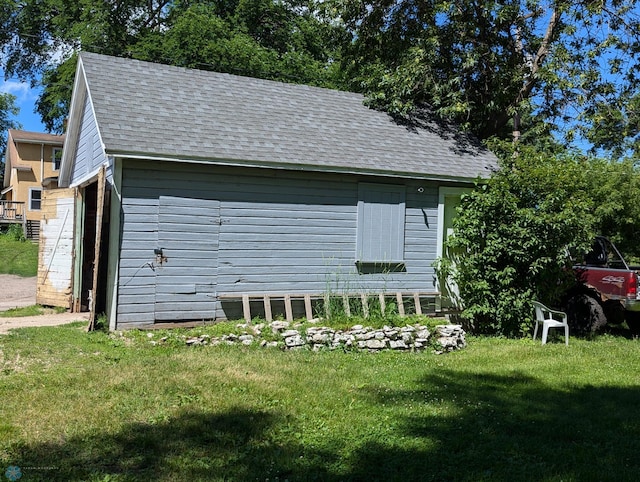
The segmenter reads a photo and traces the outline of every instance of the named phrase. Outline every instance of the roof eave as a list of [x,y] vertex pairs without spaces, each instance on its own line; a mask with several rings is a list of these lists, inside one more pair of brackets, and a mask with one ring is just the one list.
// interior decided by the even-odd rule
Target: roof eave
[[11,138],[14,143],[42,145],[63,145],[65,135],[60,135],[36,132],[20,130],[21,129],[9,129],[9,131]]
[[205,158],[185,158],[177,156],[171,156],[134,152],[107,150],[106,155],[118,158],[144,160],[213,165],[233,167],[243,167],[269,169],[326,173],[360,175],[399,178],[407,178],[431,181],[473,183],[480,179],[487,179],[492,172],[488,166],[485,177],[480,175],[471,177],[450,175],[395,171],[380,169],[360,169],[351,167],[329,166],[305,164],[296,164],[281,162],[254,161],[248,160]]
[[64,137],[58,141],[35,140],[31,139],[27,139],[13,138],[14,143],[27,144],[37,145],[58,146],[62,147],[64,143]]

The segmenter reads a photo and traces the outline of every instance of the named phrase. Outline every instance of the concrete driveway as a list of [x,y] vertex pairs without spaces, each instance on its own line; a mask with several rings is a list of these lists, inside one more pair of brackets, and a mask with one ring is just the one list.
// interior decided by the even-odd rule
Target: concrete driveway
[[[35,305],[37,277],[24,278],[14,275],[0,274],[0,311],[5,311],[9,309]],[[0,317],[0,334],[6,334],[10,329],[24,327],[51,326],[59,325],[76,321],[88,321],[89,313],[71,313],[67,312],[58,314],[54,313],[35,316],[5,318],[7,317]]]
[[32,277],[24,278],[14,275],[0,274],[0,311],[5,311],[14,308],[35,305],[36,289],[37,277]]

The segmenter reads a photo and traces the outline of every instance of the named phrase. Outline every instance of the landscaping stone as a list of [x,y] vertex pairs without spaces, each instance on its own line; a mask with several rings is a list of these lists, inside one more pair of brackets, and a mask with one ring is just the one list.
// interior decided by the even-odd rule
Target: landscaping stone
[[[207,345],[215,346],[223,343],[231,345],[238,344],[251,345],[256,342],[262,347],[281,347],[285,350],[307,348],[317,351],[324,349],[351,349],[355,348],[374,352],[388,349],[406,351],[420,351],[434,345],[438,354],[466,348],[465,333],[461,326],[452,324],[436,326],[432,335],[426,326],[419,325],[399,327],[384,326],[381,330],[357,325],[346,331],[319,326],[309,327],[304,334],[299,329],[290,329],[290,323],[282,321],[275,321],[267,325],[263,324],[254,326],[242,324],[239,328],[247,331],[240,335],[234,334],[224,335],[218,338],[212,338],[208,335],[186,338],[185,342],[188,346]],[[279,337],[281,341],[258,340],[264,328],[271,328],[272,332]]]
[[289,348],[295,348],[304,346],[306,344],[304,339],[296,332],[296,334],[289,336],[288,336],[284,338],[285,346]]
[[390,340],[389,342],[389,346],[391,349],[398,350],[405,350],[408,348],[406,344],[403,340]]
[[399,332],[398,330],[390,329],[384,329],[384,336],[391,339],[397,339]]
[[440,346],[443,352],[458,350],[466,347],[466,341],[464,335],[464,331],[460,325],[448,324],[450,325],[440,325],[436,327],[436,341]]
[[387,347],[387,343],[386,340],[382,339],[370,339],[365,342],[365,346],[367,349],[374,350],[379,350],[383,349]]
[[274,334],[280,333],[281,332],[288,328],[289,328],[290,324],[288,322],[284,321],[275,321],[270,324],[270,326]]

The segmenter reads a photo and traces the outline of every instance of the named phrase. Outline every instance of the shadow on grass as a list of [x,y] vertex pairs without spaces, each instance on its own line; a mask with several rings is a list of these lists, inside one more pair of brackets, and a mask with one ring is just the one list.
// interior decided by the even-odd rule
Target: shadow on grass
[[278,420],[272,413],[238,410],[215,415],[197,412],[188,412],[163,422],[154,424],[131,424],[115,434],[98,434],[88,437],[72,438],[56,443],[22,447],[18,449],[19,456],[9,462],[21,468],[24,480],[84,480],[106,481],[119,480],[169,480],[184,481],[207,480],[263,480],[270,477],[284,477],[292,471],[289,462],[297,457],[287,448],[269,442],[269,430]]
[[[434,410],[432,415],[407,417],[402,421],[401,429],[407,436],[432,440],[437,448],[419,453],[388,448],[380,443],[369,443],[359,451],[356,471],[351,476],[354,481],[372,477],[371,465],[378,463],[379,470],[397,480],[595,480],[636,480],[640,471],[640,419],[637,408],[640,397],[640,386],[626,387],[568,387],[564,390],[547,387],[537,379],[521,373],[504,376],[489,374],[473,374],[445,371],[421,381],[422,389],[406,391],[370,391],[369,395],[377,402],[387,405],[428,404]],[[452,407],[456,415],[444,416],[438,412],[438,405]],[[379,467],[382,460],[387,467]]]
[[[384,410],[394,414],[397,437],[389,441],[372,436],[349,442],[335,434],[319,447],[304,446],[295,433],[296,417],[241,409],[219,414],[188,412],[158,424],[133,424],[114,434],[100,433],[93,436],[68,439],[59,443],[22,447],[12,463],[24,467],[57,467],[47,472],[25,469],[23,480],[178,480],[183,481],[206,480],[402,480],[472,481],[483,480],[636,480],[640,469],[640,418],[638,412],[640,387],[568,387],[563,390],[547,387],[537,379],[521,373],[504,376],[445,371],[417,382],[413,390],[393,391],[383,386],[363,388],[360,394],[377,410],[384,404]],[[349,443],[358,445],[341,450]]]

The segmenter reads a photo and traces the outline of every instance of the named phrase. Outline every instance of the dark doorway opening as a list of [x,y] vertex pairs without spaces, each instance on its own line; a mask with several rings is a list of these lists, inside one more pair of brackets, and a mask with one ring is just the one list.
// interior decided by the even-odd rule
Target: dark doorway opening
[[97,181],[84,188],[83,195],[84,210],[83,225],[82,248],[81,284],[80,303],[80,311],[85,312],[90,310],[93,304],[92,295],[95,262],[94,257],[96,237],[97,195]]
[[[99,190],[100,182],[93,182],[84,188],[83,192],[84,212],[82,247],[80,310],[84,312],[93,310],[96,314],[104,313],[106,306],[106,296],[108,239],[109,233],[106,213],[108,213],[110,193],[103,188],[102,196]],[[99,221],[102,225],[98,226]]]

